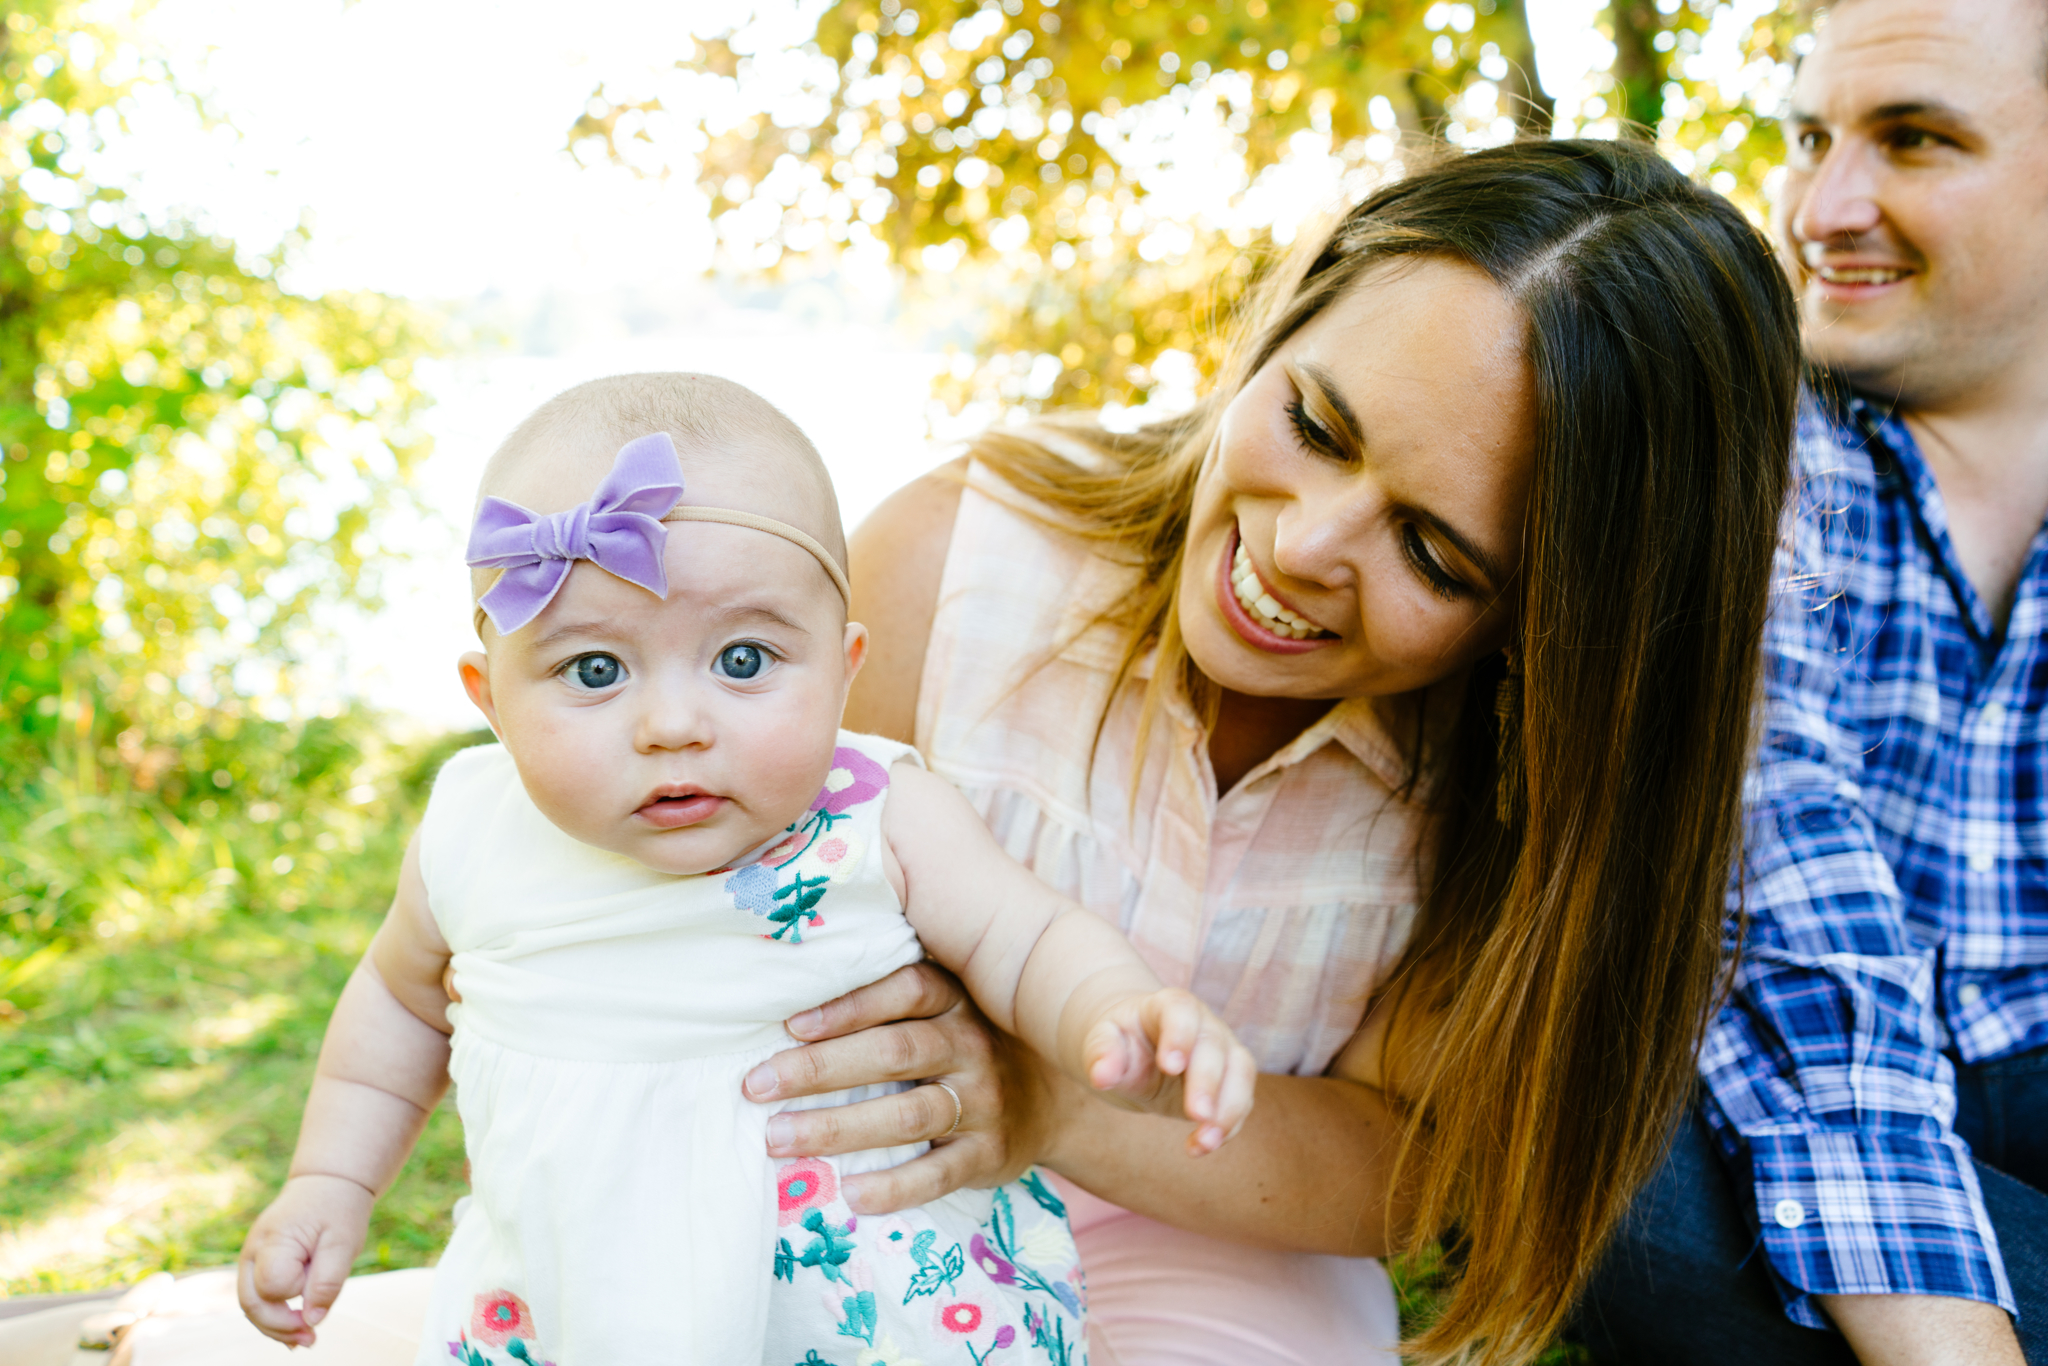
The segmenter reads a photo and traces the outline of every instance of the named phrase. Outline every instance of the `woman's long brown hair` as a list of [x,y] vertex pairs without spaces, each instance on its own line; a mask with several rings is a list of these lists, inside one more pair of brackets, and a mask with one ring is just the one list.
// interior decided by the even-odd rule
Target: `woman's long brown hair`
[[1225,406],[1289,336],[1382,263],[1407,256],[1462,260],[1487,272],[1524,312],[1537,425],[1511,683],[1499,654],[1476,666],[1448,740],[1423,785],[1438,814],[1426,901],[1402,964],[1379,1000],[1391,1012],[1386,1077],[1402,1121],[1394,1178],[1414,1216],[1389,1234],[1405,1250],[1455,1238],[1460,1269],[1437,1318],[1408,1349],[1426,1361],[1527,1362],[1554,1336],[1639,1185],[1652,1173],[1692,1084],[1696,1052],[1720,979],[1722,930],[1758,689],[1758,655],[1778,520],[1787,489],[1799,356],[1794,303],[1768,244],[1727,201],[1691,183],[1647,149],[1620,142],[1525,143],[1456,157],[1375,193],[1269,283],[1217,388],[1184,418],[1121,436],[1079,420],[1059,425],[1098,457],[1085,467],[1022,431],[988,433],[972,452],[1061,525],[1143,571],[1111,616],[1127,631],[1120,684],[1148,651],[1159,651],[1143,714],[1148,729],[1162,690],[1179,680],[1211,706],[1216,692],[1189,662],[1173,612],[1196,476]]

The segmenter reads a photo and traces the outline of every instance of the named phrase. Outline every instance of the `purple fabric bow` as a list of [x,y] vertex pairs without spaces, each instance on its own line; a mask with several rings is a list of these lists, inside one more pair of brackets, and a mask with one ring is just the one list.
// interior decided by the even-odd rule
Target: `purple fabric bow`
[[625,444],[591,500],[559,513],[543,515],[493,496],[482,499],[467,547],[466,563],[473,567],[497,567],[505,572],[479,602],[500,635],[510,635],[534,619],[561,589],[575,560],[586,560],[665,599],[667,584],[663,556],[667,529],[659,519],[676,505],[684,489],[680,465],[670,436],[656,432]]

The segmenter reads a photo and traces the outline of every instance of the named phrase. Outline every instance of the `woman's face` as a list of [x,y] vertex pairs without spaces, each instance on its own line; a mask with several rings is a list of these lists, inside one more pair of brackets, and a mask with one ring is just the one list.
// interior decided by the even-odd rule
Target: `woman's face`
[[1379,267],[1290,338],[1232,401],[1198,482],[1177,611],[1195,665],[1224,688],[1247,695],[1315,699],[1400,694],[1433,683],[1503,645],[1510,624],[1533,457],[1533,382],[1524,349],[1525,318],[1483,271],[1432,257]]

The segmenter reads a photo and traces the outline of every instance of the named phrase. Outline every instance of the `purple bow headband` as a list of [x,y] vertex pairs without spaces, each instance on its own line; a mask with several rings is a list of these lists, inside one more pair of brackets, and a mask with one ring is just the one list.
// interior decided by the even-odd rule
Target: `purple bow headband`
[[558,593],[576,560],[587,560],[619,577],[666,599],[665,522],[708,521],[759,529],[799,544],[816,558],[842,595],[850,601],[850,588],[843,569],[822,545],[803,531],[779,521],[731,509],[677,505],[685,487],[673,442],[666,433],[654,433],[626,443],[591,499],[559,513],[543,515],[494,496],[482,499],[465,553],[468,566],[501,568],[501,576],[478,603],[500,635],[509,635],[532,621]]

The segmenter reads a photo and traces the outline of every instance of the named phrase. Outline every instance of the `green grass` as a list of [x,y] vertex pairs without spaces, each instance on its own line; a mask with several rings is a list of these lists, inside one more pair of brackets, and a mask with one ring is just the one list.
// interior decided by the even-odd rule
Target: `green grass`
[[[0,905],[13,938],[0,936],[0,1294],[49,1293],[124,1284],[152,1272],[231,1263],[249,1224],[282,1182],[328,1013],[387,906],[405,841],[439,762],[472,735],[402,749],[357,739],[337,749],[325,798],[316,780],[292,802],[206,800],[183,819],[158,796],[46,772],[41,811],[0,845],[14,897]],[[429,1263],[447,1234],[449,1210],[466,1185],[461,1133],[451,1105],[441,1107],[396,1187],[378,1205],[358,1270]]]

